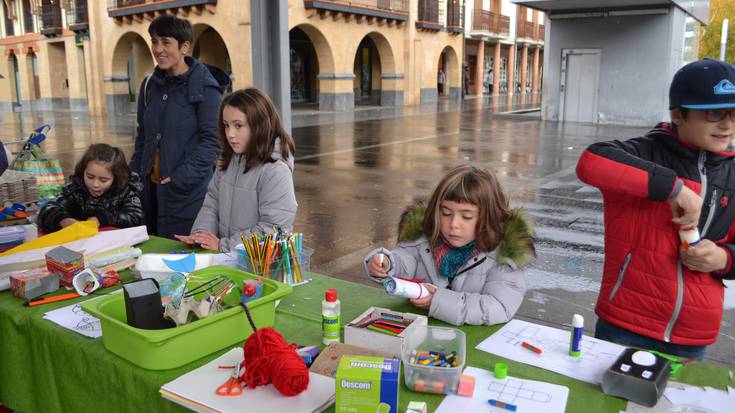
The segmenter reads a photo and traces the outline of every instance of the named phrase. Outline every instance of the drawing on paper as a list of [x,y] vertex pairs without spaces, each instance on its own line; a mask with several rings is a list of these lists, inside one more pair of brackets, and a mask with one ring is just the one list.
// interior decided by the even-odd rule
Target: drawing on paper
[[528,387],[526,382],[513,378],[508,378],[504,382],[496,381],[492,381],[488,387],[488,391],[492,396],[491,398],[505,402],[517,404],[519,399],[527,400],[539,403],[550,403],[553,397],[548,393],[534,390]]
[[[530,325],[522,328],[519,332],[507,331],[503,331],[501,335],[505,338],[506,343],[520,348],[523,340],[537,345],[547,352],[553,348],[566,355],[569,345],[569,340],[560,341],[557,337],[548,338],[543,335],[539,326],[534,325]],[[598,342],[590,340],[582,340],[580,344],[582,350],[582,354],[581,358],[591,362],[601,358],[606,361],[617,357],[617,354],[608,353],[604,351],[600,351],[596,349]]]

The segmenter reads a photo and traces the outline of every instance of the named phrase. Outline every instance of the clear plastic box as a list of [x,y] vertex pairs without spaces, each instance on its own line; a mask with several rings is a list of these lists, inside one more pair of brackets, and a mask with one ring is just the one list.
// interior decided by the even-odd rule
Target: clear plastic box
[[[425,328],[415,331],[415,339],[405,342],[402,351],[402,360],[404,364],[404,377],[406,386],[413,391],[441,394],[449,394],[456,393],[466,360],[466,337],[463,331],[452,328],[426,326]],[[443,352],[447,354],[453,351],[458,359],[458,365],[454,367],[446,367],[432,366],[410,363],[414,351],[423,352]]]
[[310,270],[310,260],[314,250],[304,246],[301,253],[296,255],[298,267],[302,280],[298,281],[299,277],[293,264],[293,256],[286,260],[282,260],[280,256],[269,263],[267,272],[253,267],[245,250],[243,244],[238,244],[235,248],[237,260],[237,268],[260,276],[293,285],[299,284],[305,281],[306,275]]

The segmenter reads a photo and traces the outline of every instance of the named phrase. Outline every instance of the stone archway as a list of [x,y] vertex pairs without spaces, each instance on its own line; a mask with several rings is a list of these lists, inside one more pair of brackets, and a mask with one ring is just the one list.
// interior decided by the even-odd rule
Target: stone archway
[[[217,30],[210,26],[205,24],[197,24],[193,26],[194,32],[194,40],[192,50],[192,56],[203,63],[217,67],[225,71],[228,75],[232,76],[232,64],[229,52],[225,42]],[[232,91],[232,82],[228,87],[227,93]]]
[[[446,46],[442,51],[438,59],[435,72],[437,76],[438,97],[447,96],[452,100],[461,98],[462,79],[462,75],[459,63],[458,55],[452,46]],[[440,74],[440,70],[443,71],[445,81],[442,88],[439,83]]]
[[149,47],[143,37],[134,32],[128,32],[121,36],[115,45],[112,62],[112,75],[109,80],[112,84],[113,93],[107,95],[108,111],[112,113],[129,113],[132,109],[131,103],[136,101],[142,80],[153,71],[155,64]]

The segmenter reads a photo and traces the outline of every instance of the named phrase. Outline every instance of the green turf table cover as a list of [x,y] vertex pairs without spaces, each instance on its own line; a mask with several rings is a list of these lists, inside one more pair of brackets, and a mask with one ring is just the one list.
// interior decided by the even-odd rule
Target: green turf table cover
[[[181,368],[159,372],[144,370],[106,351],[101,340],[87,338],[42,319],[44,312],[79,302],[82,298],[30,308],[22,306],[22,301],[7,292],[0,293],[0,403],[12,409],[28,413],[41,412],[152,412],[185,411],[182,407],[162,398],[158,391],[162,385],[212,360],[228,349],[201,359]],[[288,341],[306,345],[321,344],[321,304],[326,288],[336,288],[342,304],[342,320],[350,321],[372,305],[401,311],[423,313],[403,299],[388,296],[380,290],[317,274],[309,274],[310,283],[294,288],[294,293],[282,300],[276,311],[276,327]],[[604,395],[599,387],[548,371],[508,360],[475,349],[476,345],[500,327],[463,326],[462,330],[467,334],[468,365],[492,371],[495,361],[508,363],[510,375],[564,385],[570,388],[566,412],[619,412],[625,408],[625,400]],[[728,369],[719,366],[695,362],[682,368],[674,379],[686,383],[711,386],[723,389],[730,383]],[[399,413],[403,411],[410,400],[427,401],[431,412],[440,404],[442,396],[410,392],[401,384]],[[154,237],[140,246],[144,252],[167,252],[183,247],[177,242]],[[447,325],[431,319],[431,325]],[[221,383],[202,383],[214,388]]]

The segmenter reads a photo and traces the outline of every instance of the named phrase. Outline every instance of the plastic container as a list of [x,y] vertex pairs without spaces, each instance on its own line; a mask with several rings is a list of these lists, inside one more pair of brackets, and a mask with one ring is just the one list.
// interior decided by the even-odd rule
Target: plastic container
[[[177,272],[170,269],[163,261],[163,259],[174,261],[182,259],[187,255],[184,254],[142,254],[138,259],[135,268],[139,278],[153,278],[160,282],[172,274]],[[196,261],[195,270],[200,270],[214,265],[214,254],[195,254]]]
[[[235,248],[238,268],[244,271],[263,276],[263,277],[284,282],[291,284],[299,284],[294,282],[289,282],[289,269],[284,265],[279,265],[280,258],[272,260],[269,266],[269,271],[265,274],[254,269],[245,251],[243,244],[238,244]],[[310,259],[314,252],[312,248],[304,247],[301,253],[297,255],[299,266],[303,277],[305,278],[305,273],[310,272]],[[293,274],[293,268],[291,265],[291,274]]]
[[[153,370],[166,370],[182,366],[207,355],[242,342],[248,338],[252,331],[243,308],[239,304],[239,294],[236,289],[224,299],[225,303],[234,306],[214,315],[178,327],[159,330],[148,330],[131,327],[127,323],[123,293],[84,302],[81,307],[90,314],[100,319],[103,333],[103,344],[107,350],[143,368]],[[248,307],[256,327],[272,326],[275,319],[275,304],[277,300],[291,293],[293,287],[272,280],[262,279],[264,283],[263,297],[248,302]],[[242,288],[242,282],[246,279],[261,278],[226,266],[215,266],[193,272],[190,277],[197,277],[198,281],[210,279],[219,275],[227,276]]]
[[[466,335],[460,330],[452,328],[426,326],[425,328],[415,331],[412,340],[405,341],[402,350],[402,360],[404,364],[404,377],[406,386],[411,390],[426,393],[449,394],[456,393],[464,367],[466,359]],[[415,350],[427,352],[431,351],[448,353],[453,351],[459,359],[457,367],[449,367],[429,366],[411,363],[410,361],[412,354]]]

